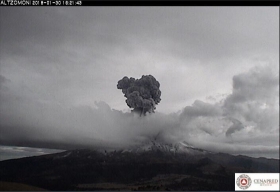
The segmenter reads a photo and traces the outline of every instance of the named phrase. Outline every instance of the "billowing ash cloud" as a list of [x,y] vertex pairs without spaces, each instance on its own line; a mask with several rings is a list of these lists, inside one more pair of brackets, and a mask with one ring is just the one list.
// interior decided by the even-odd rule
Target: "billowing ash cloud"
[[133,112],[141,113],[140,114],[140,116],[146,114],[146,112],[152,113],[156,109],[155,105],[159,103],[161,100],[160,95],[161,97],[161,91],[159,90],[160,84],[152,75],[143,75],[140,79],[136,79],[131,77],[129,78],[125,76],[123,79],[119,80],[117,86],[118,89],[122,89],[122,91],[127,99],[126,100],[127,105],[131,108],[133,108]]
[[[59,149],[67,149],[91,147],[114,148],[120,148],[138,145],[156,136],[163,142],[178,142],[184,140],[197,147],[216,152],[271,157],[277,158],[279,154],[279,104],[278,87],[279,75],[272,71],[270,65],[253,69],[249,72],[237,75],[233,79],[233,92],[220,102],[212,103],[197,100],[190,106],[186,106],[181,112],[170,114],[155,113],[146,115],[144,119],[133,113],[127,113],[113,109],[106,102],[96,102],[95,107],[67,105],[24,97],[18,94],[10,88],[13,82],[1,76],[0,109],[0,145],[12,145],[32,147],[41,147]],[[159,102],[159,93],[157,99],[152,96],[152,92],[141,87],[139,83],[135,84],[136,80],[125,78],[119,82],[118,87],[123,89],[128,99],[134,95],[145,95],[141,99],[153,98],[155,104]],[[142,105],[127,103],[136,108],[144,107]]]

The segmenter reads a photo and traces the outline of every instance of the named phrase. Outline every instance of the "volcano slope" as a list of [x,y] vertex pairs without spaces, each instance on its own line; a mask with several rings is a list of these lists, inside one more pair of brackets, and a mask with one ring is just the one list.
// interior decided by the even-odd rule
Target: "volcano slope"
[[86,149],[67,151],[59,153],[25,158],[1,161],[0,164],[0,181],[24,184],[50,190],[135,190],[148,190],[153,191],[158,190],[162,191],[167,190],[198,190],[202,191],[215,190],[234,190],[235,173],[279,173],[279,160],[262,158],[254,158],[243,156],[236,156],[220,153],[213,153],[185,145],[184,146],[185,151],[177,152],[170,147],[157,145],[153,142],[152,146],[144,149],[111,151]]

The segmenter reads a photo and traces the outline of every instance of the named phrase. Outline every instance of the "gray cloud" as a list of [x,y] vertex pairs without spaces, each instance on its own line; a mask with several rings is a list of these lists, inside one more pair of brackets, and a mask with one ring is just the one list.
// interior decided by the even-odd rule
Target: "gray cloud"
[[249,73],[244,73],[233,77],[233,90],[232,94],[227,97],[224,105],[226,114],[237,118],[247,122],[255,123],[256,129],[270,131],[278,129],[279,123],[279,95],[279,75],[276,69],[270,66],[254,67]]
[[233,125],[229,127],[225,134],[226,134],[227,137],[232,136],[230,135],[237,131],[239,131],[244,128],[244,127],[241,122],[233,118],[230,118],[233,123]]
[[[1,74],[30,91],[22,90],[25,94],[36,96],[41,99],[52,100],[63,102],[89,104],[94,105],[93,100],[104,100],[111,105],[120,109],[126,108],[124,103],[118,101],[121,97],[110,82],[117,81],[124,75],[139,77],[144,74],[154,74],[161,84],[164,98],[157,110],[162,112],[170,110],[174,112],[203,96],[219,92],[229,92],[229,85],[231,76],[242,71],[255,64],[253,58],[267,58],[278,63],[279,21],[278,15],[279,9],[272,7],[85,7],[81,9],[72,7],[64,7],[58,8],[50,7],[26,8],[17,7],[1,8],[0,30],[1,40],[0,52],[1,60],[0,64]],[[166,74],[173,78],[174,84],[167,78]],[[244,58],[248,58],[244,66]],[[193,86],[194,81],[199,86]]]
[[[0,127],[1,129],[0,144],[5,145],[10,145],[64,149],[82,148],[87,147],[119,148],[136,145],[140,144],[146,140],[160,133],[161,139],[166,142],[177,142],[182,140],[186,140],[198,147],[218,152],[224,152],[236,154],[246,154],[250,155],[263,154],[274,156],[277,149],[279,149],[278,142],[279,129],[276,116],[280,112],[270,106],[264,109],[247,111],[252,114],[270,110],[270,114],[275,115],[273,120],[267,118],[253,119],[247,119],[242,108],[236,108],[234,113],[228,113],[228,98],[235,94],[235,91],[226,98],[225,102],[212,104],[197,100],[190,106],[185,107],[181,113],[176,113],[167,115],[160,113],[151,114],[144,117],[140,117],[136,114],[128,113],[113,109],[104,102],[96,102],[94,108],[87,106],[72,106],[55,103],[36,101],[18,96],[9,95],[6,90],[6,96],[10,98],[1,107]],[[257,75],[262,75],[267,72],[268,66],[261,69]],[[241,75],[245,78],[248,76],[252,78],[252,71]],[[262,94],[253,96],[257,99],[263,99]],[[257,78],[256,84],[261,83],[261,79]],[[271,126],[268,133],[267,125]],[[234,119],[238,117],[244,117],[239,119]],[[269,137],[269,142],[265,140]],[[248,93],[244,92],[245,97]],[[276,95],[273,99],[277,99]],[[267,144],[273,140],[274,142]],[[246,82],[243,82],[245,87]],[[3,96],[1,92],[1,99]]]
[[5,76],[0,75],[0,86],[2,86],[2,84],[6,83],[4,82],[8,80],[4,77]]
[[238,75],[233,77],[233,94],[232,94],[228,97],[226,101],[226,105],[230,105],[232,103],[236,103],[249,101],[256,100],[263,100],[270,99],[270,97],[274,97],[275,94],[279,93],[279,90],[277,86],[279,85],[279,78],[278,71],[272,71],[276,69],[270,67],[266,67],[262,66],[264,67],[255,67],[255,68],[251,70],[249,74],[246,73]]
[[[172,142],[180,140],[187,140],[198,146],[222,152],[272,155],[279,146],[277,137],[279,130],[279,65],[279,9],[274,7],[86,7],[82,8],[66,7],[57,8],[53,7],[24,8],[20,7],[0,7],[0,14],[0,132],[0,144],[9,145],[63,149],[92,146],[105,147],[121,147],[140,143],[148,137],[160,132],[164,140]],[[136,117],[123,111],[128,109],[119,90],[116,89],[116,82],[123,76],[140,77],[144,74],[153,74],[161,85],[162,99],[156,113],[144,119]],[[207,102],[202,98],[218,94],[228,95],[223,100],[212,103]],[[243,129],[236,128],[230,117],[242,122]],[[258,67],[248,72],[253,65]],[[98,104],[94,101],[105,101]],[[260,152],[258,148],[265,150]]]
[[209,104],[199,100],[197,100],[191,105],[193,106],[189,106],[185,107],[182,113],[182,116],[186,116],[190,117],[195,116],[193,117],[204,116],[217,116],[222,115],[222,111],[220,106],[216,105]]

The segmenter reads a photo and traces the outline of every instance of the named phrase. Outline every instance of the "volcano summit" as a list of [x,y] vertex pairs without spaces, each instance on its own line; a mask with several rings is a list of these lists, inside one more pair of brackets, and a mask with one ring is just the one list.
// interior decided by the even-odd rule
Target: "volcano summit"
[[0,172],[2,185],[9,183],[18,184],[18,183],[43,189],[52,190],[138,190],[201,190],[234,190],[234,172],[243,172],[260,173],[262,172],[275,173],[279,172],[279,160],[262,158],[254,158],[243,156],[237,156],[221,153],[215,153],[201,149],[196,148],[184,141],[173,144],[162,143],[152,140],[134,148],[118,150],[102,150],[86,149],[66,151],[61,153],[3,161],[0,162]]

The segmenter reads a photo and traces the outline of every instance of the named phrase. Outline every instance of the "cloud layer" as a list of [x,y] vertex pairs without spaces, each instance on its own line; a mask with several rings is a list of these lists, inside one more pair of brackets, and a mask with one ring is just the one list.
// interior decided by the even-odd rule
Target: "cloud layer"
[[[119,148],[138,144],[158,134],[164,142],[175,142],[186,140],[196,146],[210,150],[255,156],[277,157],[279,153],[279,65],[279,7],[258,7],[82,7],[39,7],[35,9],[28,7],[0,7],[0,144],[27,147],[42,147],[60,149],[68,149],[90,147],[115,147]],[[130,113],[122,93],[117,88],[118,81],[125,76],[137,78],[152,74],[160,84],[161,100],[156,109],[156,113],[141,118]]]
[[0,7],[0,34],[1,38],[0,47],[0,74],[13,82],[10,88],[29,98],[72,104],[94,106],[94,101],[103,100],[115,109],[123,110],[127,108],[122,96],[116,88],[116,83],[124,76],[139,78],[143,75],[151,74],[161,83],[162,101],[157,107],[157,111],[164,113],[175,112],[187,105],[191,105],[196,99],[202,100],[205,96],[219,94],[230,93],[231,76],[243,72],[254,66],[266,62],[279,63],[279,9],[275,7],[85,7],[81,9],[76,7],[39,7],[35,9],[28,7]]
[[114,148],[120,148],[138,145],[160,133],[160,139],[164,142],[178,142],[184,140],[198,147],[217,152],[222,152],[236,154],[242,154],[254,156],[266,156],[276,158],[279,154],[279,98],[278,94],[279,76],[270,65],[252,68],[249,72],[240,74],[233,77],[233,92],[220,101],[213,103],[209,103],[197,100],[190,106],[183,108],[181,112],[169,114],[157,113],[140,117],[136,114],[130,112],[126,113],[112,108],[104,102],[96,102],[94,108],[87,106],[71,106],[58,103],[51,103],[35,100],[15,94],[7,88],[11,82],[1,75],[1,100],[0,109],[1,113],[0,120],[0,145],[11,145],[60,149],[68,149],[89,147]]

